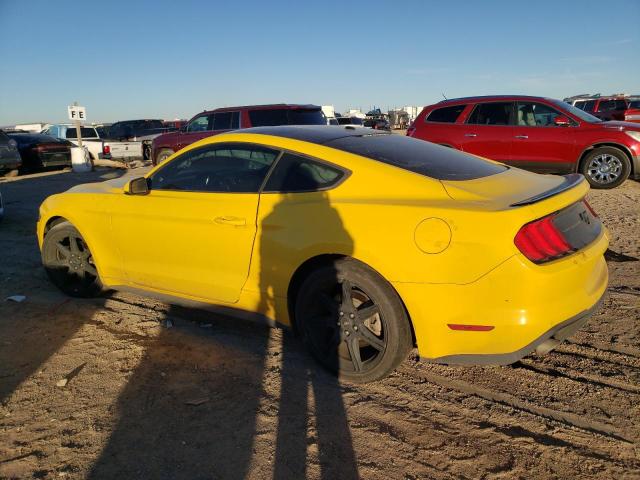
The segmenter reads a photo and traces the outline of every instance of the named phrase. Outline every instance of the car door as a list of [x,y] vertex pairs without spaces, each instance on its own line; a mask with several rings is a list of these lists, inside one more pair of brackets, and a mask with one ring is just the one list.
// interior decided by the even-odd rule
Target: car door
[[260,187],[279,152],[258,146],[227,143],[205,146],[185,152],[163,166],[147,179],[150,191],[145,195],[120,195],[113,206],[112,225],[123,268],[131,285],[189,298],[229,303],[237,302],[247,276],[256,230],[256,218]]
[[210,135],[213,128],[213,124],[214,114],[210,113],[204,113],[193,118],[186,127],[184,132],[180,134],[176,146],[176,150],[180,150],[186,146]]
[[462,131],[462,137],[459,142],[459,148],[463,151],[485,157],[496,161],[509,162],[511,155],[511,150],[513,139],[513,118],[514,102],[508,101],[490,101],[476,104],[469,114],[465,122],[465,127]]
[[575,170],[575,163],[578,155],[575,144],[575,128],[577,124],[570,120],[570,124],[562,126],[554,124],[557,116],[569,117],[547,103],[528,101],[518,101],[516,109],[516,124],[514,128],[514,139],[512,147],[512,157],[510,163],[515,166],[539,172],[550,173],[567,173]]

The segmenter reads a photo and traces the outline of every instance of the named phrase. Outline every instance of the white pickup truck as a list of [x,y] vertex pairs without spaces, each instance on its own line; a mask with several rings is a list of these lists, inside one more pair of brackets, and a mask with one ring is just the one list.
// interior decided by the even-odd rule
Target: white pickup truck
[[[101,139],[96,129],[91,126],[82,126],[81,131],[83,145],[87,147],[92,158],[95,159],[107,159],[127,161],[143,158],[143,149],[142,142],[136,141],[123,141],[105,140]],[[41,132],[42,133],[68,140],[78,146],[76,127],[71,124],[53,124]]]

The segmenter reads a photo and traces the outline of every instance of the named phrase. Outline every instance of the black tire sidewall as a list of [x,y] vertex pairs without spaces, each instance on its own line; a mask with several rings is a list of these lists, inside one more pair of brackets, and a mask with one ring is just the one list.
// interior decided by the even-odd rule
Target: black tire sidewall
[[47,266],[53,252],[51,250],[57,238],[61,238],[65,235],[73,234],[84,239],[78,230],[70,222],[62,222],[52,227],[45,235],[42,248],[41,256],[43,265],[50,279],[61,291],[70,296],[84,298],[96,297],[102,291],[103,287],[99,277],[89,284],[78,284],[72,285],[62,282],[59,275]]
[[[174,153],[172,150],[168,149],[161,149],[156,157],[156,165],[160,165],[160,164],[165,162],[167,158],[173,154]],[[160,160],[161,158],[165,153],[168,154],[165,158],[164,160]]]
[[[383,378],[396,368],[407,356],[413,345],[410,324],[402,302],[392,286],[374,270],[359,262],[349,259],[337,260],[333,265],[320,267],[307,276],[301,285],[295,300],[295,308],[294,321],[306,347],[321,365],[344,379],[356,383],[364,383],[373,381]],[[304,326],[304,312],[311,302],[317,302],[317,286],[324,284],[332,279],[336,282],[336,277],[339,279],[346,278],[355,286],[363,290],[379,307],[386,322],[386,348],[375,366],[366,372],[358,373],[341,370],[336,370],[335,366],[329,365],[317,354]]]
[[[580,171],[590,184],[593,189],[609,189],[614,188],[622,184],[629,177],[631,170],[631,164],[626,154],[620,149],[613,147],[598,147],[586,155],[581,164]],[[609,154],[618,158],[622,163],[622,171],[617,180],[608,184],[601,184],[594,181],[588,176],[588,166],[593,158],[601,154]]]

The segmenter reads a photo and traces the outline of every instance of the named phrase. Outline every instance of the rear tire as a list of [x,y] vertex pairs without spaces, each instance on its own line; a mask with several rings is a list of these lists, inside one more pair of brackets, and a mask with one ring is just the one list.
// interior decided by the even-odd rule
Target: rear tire
[[161,149],[156,156],[156,165],[159,165],[165,161],[169,157],[174,154],[173,150],[169,149]]
[[392,286],[374,270],[352,259],[343,259],[316,269],[303,281],[295,301],[295,321],[304,343],[316,360],[327,369],[350,381],[360,383],[375,381],[388,375],[406,358],[412,346],[411,328],[403,304]]
[[626,154],[620,149],[613,147],[599,147],[589,152],[582,160],[580,170],[592,187],[596,189],[609,189],[617,187],[621,184],[629,177],[631,170],[631,164]]
[[68,295],[75,297],[93,297],[99,294],[103,288],[91,253],[86,243],[76,228],[70,222],[62,222],[52,227],[45,235],[42,251],[42,262],[51,281],[61,290]]

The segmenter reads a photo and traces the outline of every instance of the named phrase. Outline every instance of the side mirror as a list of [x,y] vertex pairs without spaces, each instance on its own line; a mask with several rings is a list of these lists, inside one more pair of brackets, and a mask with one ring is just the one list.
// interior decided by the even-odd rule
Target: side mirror
[[554,122],[555,125],[564,127],[568,126],[572,123],[571,122],[569,118],[565,116],[560,115],[555,117]]
[[8,143],[10,147],[15,148],[17,148],[17,144],[16,140],[12,139],[10,139]]
[[129,195],[145,195],[149,193],[149,189],[146,177],[138,177],[131,180],[125,185],[124,192]]

